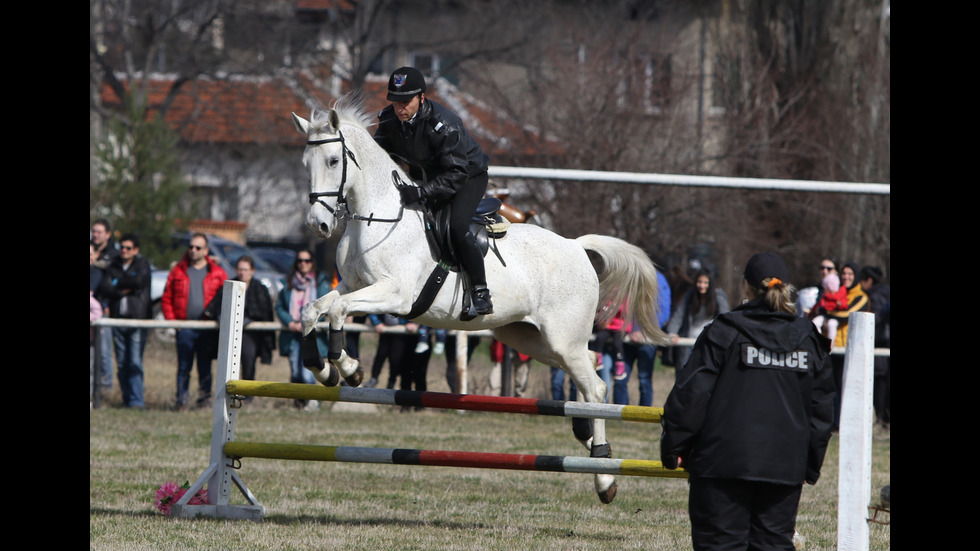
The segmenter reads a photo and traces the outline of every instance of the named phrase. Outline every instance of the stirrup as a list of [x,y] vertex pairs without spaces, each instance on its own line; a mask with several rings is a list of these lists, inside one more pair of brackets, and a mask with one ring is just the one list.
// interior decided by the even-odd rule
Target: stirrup
[[[493,313],[493,307],[491,297],[489,291],[486,286],[482,286],[479,288],[474,288],[472,295],[475,310],[478,315],[488,315]],[[482,309],[476,306],[477,302],[481,303],[483,307]]]

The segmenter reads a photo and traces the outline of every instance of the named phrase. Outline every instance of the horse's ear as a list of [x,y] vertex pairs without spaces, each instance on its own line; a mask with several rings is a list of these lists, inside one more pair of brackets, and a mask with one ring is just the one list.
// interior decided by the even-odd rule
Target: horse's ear
[[329,115],[329,121],[331,125],[334,130],[339,130],[340,125],[340,121],[338,113],[335,109],[331,109]]
[[309,122],[301,117],[292,112],[292,117],[295,127],[301,134],[308,135]]

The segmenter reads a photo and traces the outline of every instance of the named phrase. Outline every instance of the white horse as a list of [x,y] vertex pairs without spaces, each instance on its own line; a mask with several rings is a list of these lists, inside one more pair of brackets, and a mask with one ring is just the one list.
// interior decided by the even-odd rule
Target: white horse
[[[389,313],[406,316],[437,263],[427,243],[420,204],[403,207],[394,181],[412,182],[375,140],[367,129],[372,120],[357,100],[342,98],[326,111],[313,110],[309,121],[293,113],[294,126],[308,139],[302,160],[309,173],[311,187],[308,225],[325,239],[343,227],[335,258],[342,280],[336,288],[302,310],[303,333],[308,342],[321,315],[329,318],[330,366],[325,366],[312,346],[317,362],[303,361],[321,383],[331,387],[339,383],[335,368],[351,386],[359,386],[363,376],[362,367],[343,350],[343,325],[349,314]],[[513,224],[496,244],[501,258],[489,253],[485,258],[487,283],[493,297],[494,313],[466,321],[460,321],[464,288],[459,272],[451,272],[429,308],[412,320],[428,326],[466,331],[492,329],[496,339],[545,364],[565,370],[577,386],[580,400],[597,403],[605,402],[606,385],[596,373],[596,357],[588,348],[594,321],[605,323],[618,309],[599,306],[627,304],[626,319],[632,319],[651,342],[663,344],[667,342],[657,323],[657,280],[655,266],[641,249],[615,237],[586,234],[572,241],[532,224]],[[611,457],[603,420],[573,419],[574,434],[595,457]],[[595,475],[595,488],[602,502],[611,503],[617,490],[613,475]],[[587,251],[597,253],[595,267]]]

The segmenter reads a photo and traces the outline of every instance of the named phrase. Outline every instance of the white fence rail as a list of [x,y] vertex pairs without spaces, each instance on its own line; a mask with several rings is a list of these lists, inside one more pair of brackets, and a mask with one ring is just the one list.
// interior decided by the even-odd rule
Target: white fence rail
[[[183,328],[202,329],[219,329],[218,321],[174,320],[141,320],[102,318],[91,323],[94,327],[126,327],[156,329],[179,329]],[[272,331],[287,330],[286,326],[279,322],[252,322],[244,327],[244,331]],[[354,323],[346,323],[343,329],[354,332],[374,332],[373,326]],[[465,333],[470,336],[476,336],[487,338],[494,336],[491,330],[480,330]],[[675,346],[693,346],[697,339],[691,338],[681,338]],[[890,348],[874,348],[872,353],[876,356],[890,356]],[[386,326],[385,331],[393,333],[403,333],[407,330],[403,326]],[[319,322],[316,330],[327,331],[329,327],[329,322]],[[832,354],[844,354],[847,349],[843,347],[833,347]],[[449,334],[454,335],[459,332],[450,329]]]
[[823,181],[773,179],[644,173],[522,167],[490,166],[488,171],[491,178],[542,179],[649,184],[767,190],[776,190],[890,195],[890,184],[880,183],[833,182]]

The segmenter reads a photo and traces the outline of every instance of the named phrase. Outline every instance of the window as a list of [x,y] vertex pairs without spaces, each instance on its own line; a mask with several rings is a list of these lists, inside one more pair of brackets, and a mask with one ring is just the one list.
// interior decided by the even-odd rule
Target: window
[[647,114],[658,114],[669,104],[671,79],[671,63],[670,56],[634,56],[629,64],[624,66],[624,73],[617,88],[619,107],[626,109],[636,105]]
[[714,58],[710,70],[709,115],[723,115],[726,111],[726,106],[734,101],[738,76],[738,63],[729,61],[725,56],[718,56]]
[[409,65],[418,69],[428,79],[440,76],[440,59],[438,55],[424,52],[414,52],[410,54],[410,61]]

